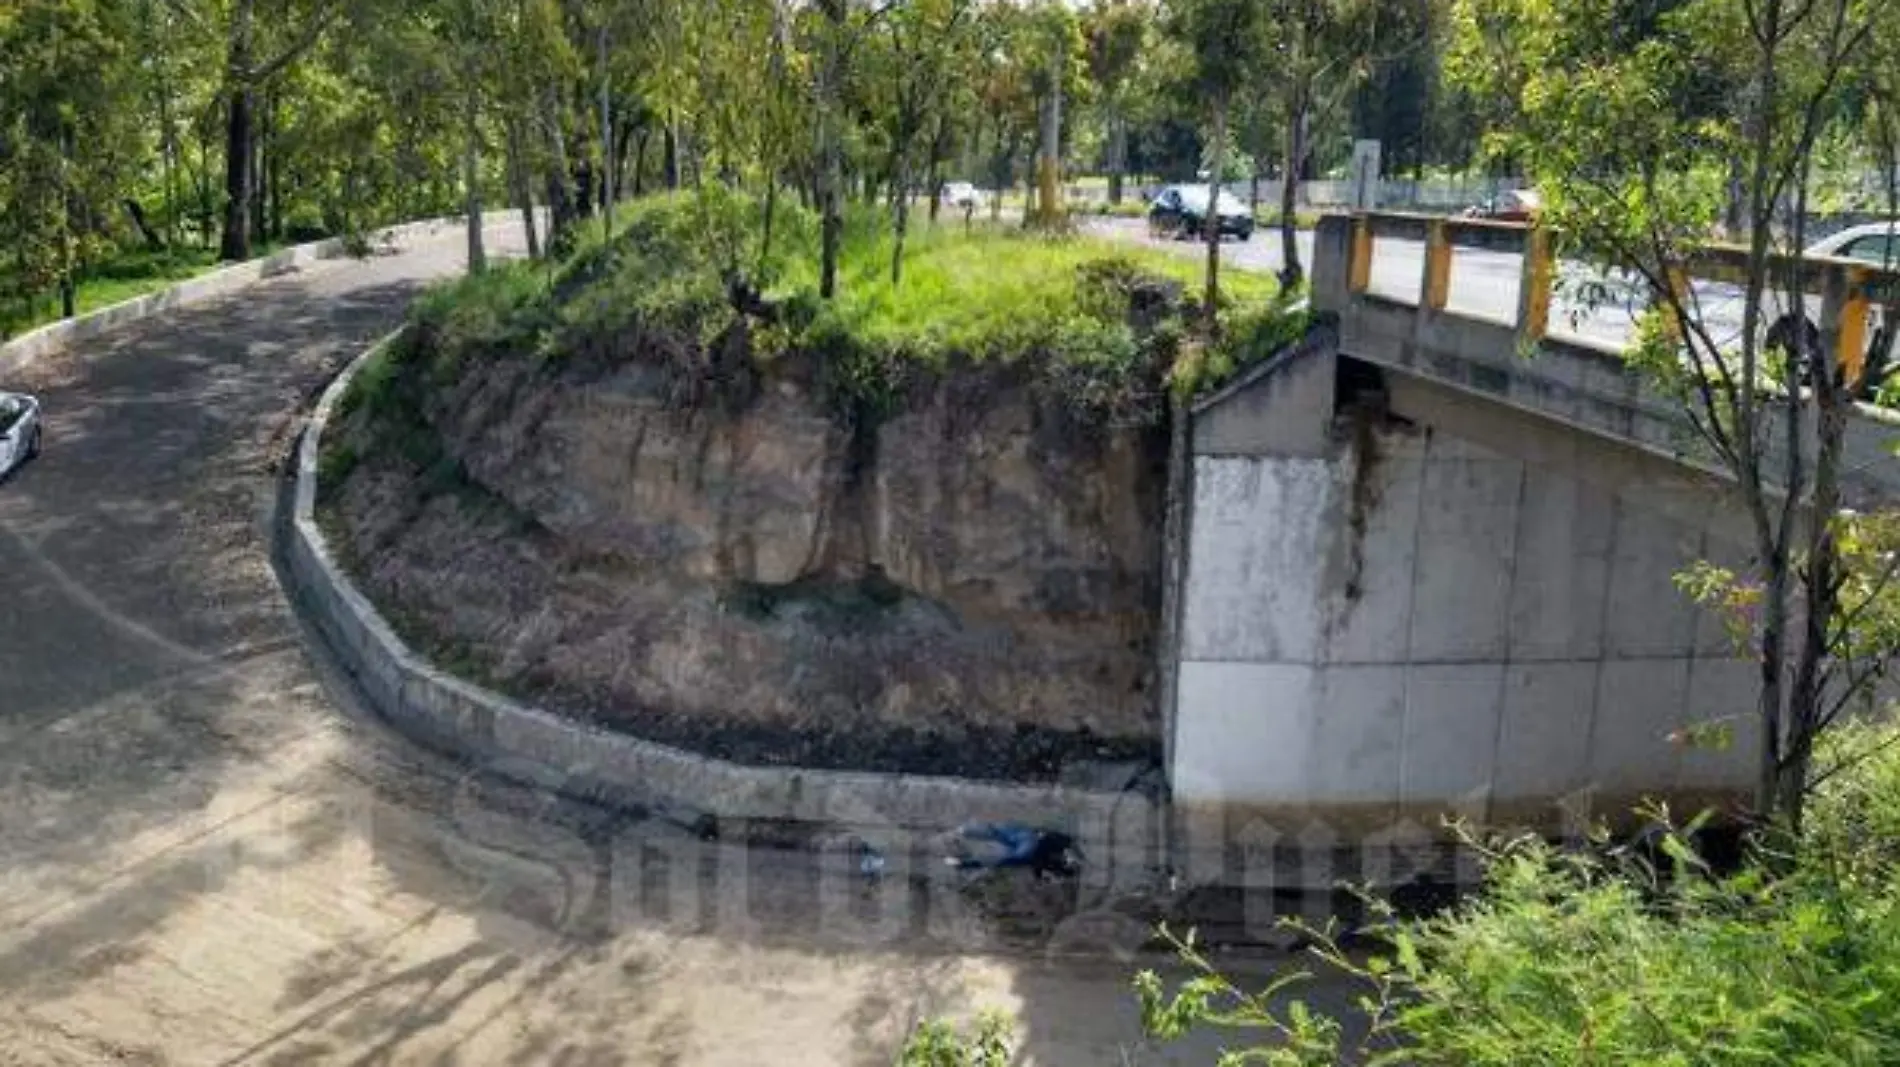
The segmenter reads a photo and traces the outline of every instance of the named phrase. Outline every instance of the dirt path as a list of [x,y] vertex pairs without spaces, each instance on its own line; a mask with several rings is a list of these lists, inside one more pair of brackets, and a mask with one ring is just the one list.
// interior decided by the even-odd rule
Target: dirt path
[[129,331],[75,360],[43,364],[18,384],[41,394],[47,413],[46,456],[0,487],[0,1064],[384,1064],[885,1063],[916,1018],[993,1007],[1014,1014],[1029,1063],[1168,1062],[1139,1048],[1124,962],[1061,962],[1005,945],[950,892],[890,879],[874,890],[843,856],[760,852],[701,842],[678,830],[503,787],[388,736],[363,717],[321,661],[313,661],[269,567],[267,522],[295,413],[345,358],[393,325],[425,279],[458,268],[453,234],[397,256],[329,265]]

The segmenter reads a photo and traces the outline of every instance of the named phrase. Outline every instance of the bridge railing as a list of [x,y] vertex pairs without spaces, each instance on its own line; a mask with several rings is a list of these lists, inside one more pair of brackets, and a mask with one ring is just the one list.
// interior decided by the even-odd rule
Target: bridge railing
[[[1329,216],[1325,224],[1351,226],[1345,275],[1347,291],[1354,296],[1366,294],[1371,285],[1375,237],[1404,238],[1424,241],[1423,269],[1414,302],[1420,316],[1444,314],[1452,298],[1452,249],[1462,246],[1520,254],[1522,261],[1515,324],[1520,344],[1536,344],[1548,336],[1556,264],[1551,230],[1522,223],[1398,212],[1372,212]],[[1778,290],[1790,276],[1798,276],[1804,294],[1819,299],[1817,328],[1852,380],[1858,380],[1864,368],[1871,314],[1875,306],[1900,304],[1900,272],[1853,259],[1775,254],[1770,261],[1771,280]],[[1686,288],[1694,280],[1744,286],[1749,263],[1748,248],[1711,242],[1696,251],[1671,277],[1671,284]]]

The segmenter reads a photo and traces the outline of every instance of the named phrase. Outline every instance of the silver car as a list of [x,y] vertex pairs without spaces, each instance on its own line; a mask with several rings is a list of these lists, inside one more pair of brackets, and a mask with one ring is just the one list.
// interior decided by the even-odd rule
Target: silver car
[[26,461],[37,456],[40,450],[42,433],[39,404],[33,397],[0,391],[0,477],[4,477]]

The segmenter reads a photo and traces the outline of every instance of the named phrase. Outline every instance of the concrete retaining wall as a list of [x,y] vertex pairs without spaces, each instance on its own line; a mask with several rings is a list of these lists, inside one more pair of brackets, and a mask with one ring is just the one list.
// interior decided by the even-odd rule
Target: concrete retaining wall
[[[50,323],[0,345],[0,374],[16,372],[41,357],[165,311],[226,295],[269,278],[295,271],[310,263],[345,256],[345,240],[333,238],[290,247],[264,257],[212,271],[171,287],[68,320]],[[373,232],[371,243],[402,243],[463,225],[459,216],[408,223]]]
[[450,677],[417,658],[342,571],[315,518],[318,460],[326,421],[351,380],[378,346],[352,364],[323,394],[300,445],[285,557],[292,594],[379,713],[401,732],[467,759],[472,767],[566,794],[654,808],[689,817],[827,824],[876,835],[940,832],[972,820],[1013,820],[1064,827],[1074,834],[1094,863],[1133,873],[1158,863],[1159,815],[1155,800],[1136,791],[1109,792],[907,775],[741,766],[579,723]]
[[[1177,806],[1300,814],[1347,834],[1436,825],[1443,813],[1561,833],[1584,812],[1616,821],[1644,796],[1668,797],[1684,811],[1745,796],[1754,773],[1753,665],[1733,650],[1719,621],[1675,589],[1673,575],[1695,559],[1737,562],[1746,533],[1712,480],[1644,451],[1426,379],[1390,371],[1369,396],[1387,407],[1321,427],[1308,417],[1313,406],[1330,413],[1341,374],[1331,353],[1313,353],[1202,416],[1197,433],[1172,779]],[[1678,745],[1681,730],[1706,722],[1730,722],[1735,742],[1726,749]]]

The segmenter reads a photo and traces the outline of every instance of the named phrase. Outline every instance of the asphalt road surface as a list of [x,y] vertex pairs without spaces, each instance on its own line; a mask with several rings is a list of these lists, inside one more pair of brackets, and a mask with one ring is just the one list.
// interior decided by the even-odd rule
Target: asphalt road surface
[[[874,887],[836,854],[703,843],[674,827],[507,787],[384,733],[309,644],[274,578],[268,547],[273,504],[299,414],[345,360],[393,326],[426,280],[460,269],[461,236],[452,232],[369,262],[334,262],[128,330],[3,383],[40,393],[46,414],[46,454],[0,486],[0,1064],[802,1064],[886,1063],[917,1019],[996,1007],[1015,1016],[1026,1063],[1175,1063],[1140,1043],[1125,961],[1106,954],[1128,931],[1070,926],[1052,956],[1045,942],[1020,944],[940,883],[891,875]],[[1212,1062],[1206,1046],[1173,1050],[1185,1062]],[[496,245],[517,240],[510,226],[491,231]]]
[[[1509,323],[1516,320],[1520,286],[1521,255],[1454,246],[1447,313],[1483,317]],[[1626,345],[1633,335],[1634,320],[1627,303],[1592,298],[1583,285],[1602,278],[1576,264],[1565,264],[1552,303],[1550,326],[1553,336],[1579,338],[1598,345],[1617,346]],[[1416,304],[1423,279],[1424,242],[1391,238],[1375,238],[1370,292]],[[1247,270],[1270,272],[1279,270],[1284,262],[1281,234],[1277,229],[1261,229],[1247,242],[1228,241],[1222,248],[1223,263]],[[1149,238],[1144,221],[1125,219],[1092,219],[1087,224],[1092,231],[1121,240],[1136,242],[1192,256],[1204,255],[1204,247],[1192,242]],[[1303,265],[1310,274],[1313,260],[1313,232],[1300,230],[1296,237]]]

